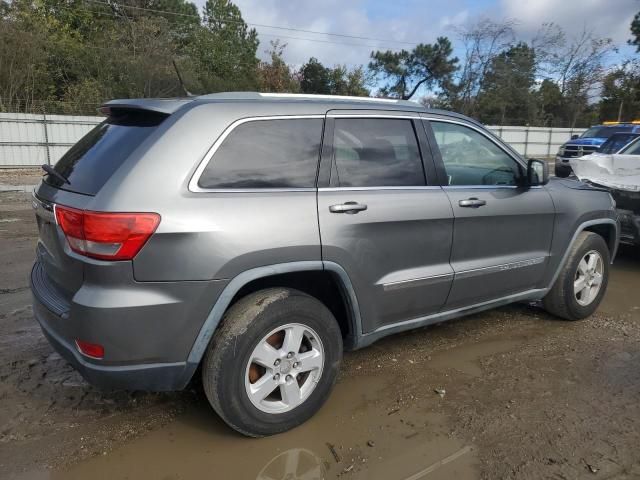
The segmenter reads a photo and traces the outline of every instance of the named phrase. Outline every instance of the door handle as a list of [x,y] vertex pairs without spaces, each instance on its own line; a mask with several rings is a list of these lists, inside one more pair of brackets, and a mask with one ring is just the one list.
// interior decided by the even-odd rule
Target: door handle
[[459,206],[461,207],[474,208],[478,208],[482,206],[486,205],[487,202],[474,197],[468,199],[459,201]]
[[330,212],[335,213],[340,213],[355,214],[361,211],[367,210],[367,204],[360,204],[356,202],[350,201],[351,202],[346,202],[342,204],[331,205],[329,208]]

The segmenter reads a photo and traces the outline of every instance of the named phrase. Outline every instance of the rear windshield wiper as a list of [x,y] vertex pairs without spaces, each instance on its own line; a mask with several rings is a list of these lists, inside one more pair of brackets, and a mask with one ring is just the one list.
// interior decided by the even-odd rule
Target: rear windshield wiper
[[47,164],[44,164],[40,167],[47,173],[45,174],[51,175],[55,177],[59,180],[67,184],[71,185],[70,181],[67,178],[57,171],[51,166]]

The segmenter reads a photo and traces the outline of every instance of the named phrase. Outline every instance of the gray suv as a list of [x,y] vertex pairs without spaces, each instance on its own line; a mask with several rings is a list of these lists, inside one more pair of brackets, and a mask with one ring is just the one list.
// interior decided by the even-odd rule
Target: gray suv
[[413,102],[363,98],[242,93],[225,93],[185,99],[112,100],[101,109],[107,117],[48,170],[32,197],[40,234],[31,280],[35,316],[52,345],[93,384],[108,388],[155,390],[182,390],[198,372],[211,405],[229,426],[246,435],[263,436],[288,430],[312,416],[327,399],[337,376],[343,350],[362,348],[383,337],[517,301],[541,300],[546,310],[566,320],[582,319],[594,312],[603,297],[619,237],[614,204],[608,192],[571,180],[549,179],[546,162],[526,160],[475,121],[451,112],[428,110]]

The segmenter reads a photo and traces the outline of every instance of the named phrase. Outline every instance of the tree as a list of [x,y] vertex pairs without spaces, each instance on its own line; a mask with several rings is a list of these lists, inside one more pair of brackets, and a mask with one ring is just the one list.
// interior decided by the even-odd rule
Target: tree
[[271,62],[267,62],[261,61],[257,68],[257,75],[259,90],[265,92],[295,92],[299,91],[300,87],[299,83],[282,57],[287,44],[280,44],[277,40],[271,42],[271,49],[265,53],[270,55]]
[[634,17],[630,27],[631,33],[633,38],[627,41],[631,45],[636,45],[636,51],[640,53],[640,11]]
[[323,94],[357,96],[369,96],[369,91],[365,85],[365,76],[363,68],[359,67],[349,70],[346,65],[337,65],[332,68],[326,67],[314,57],[311,57],[307,63],[302,66],[298,74],[301,92],[312,94]]
[[628,62],[606,75],[603,81],[601,96],[601,100],[599,106],[599,117],[601,121],[614,120],[622,120],[631,121],[638,118],[640,110],[640,64],[636,61],[634,62]]
[[535,118],[535,103],[532,93],[535,82],[535,69],[536,63],[534,50],[523,41],[498,54],[492,59],[485,75],[481,89],[478,95],[478,119],[484,123],[503,125],[508,124],[515,124],[519,125],[530,124]]
[[563,34],[559,40],[556,48],[549,53],[547,63],[544,68],[557,83],[562,96],[565,115],[565,126],[576,127],[579,119],[586,113],[588,117],[579,123],[586,124],[591,122],[592,115],[590,106],[593,98],[597,96],[599,88],[604,77],[604,65],[607,58],[616,49],[611,38],[597,38],[592,31],[584,29],[578,36],[568,41]]
[[559,127],[564,125],[564,119],[563,98],[560,89],[556,83],[549,79],[544,79],[536,93],[536,102],[538,106],[538,111],[537,115],[539,124],[552,127]]
[[482,19],[476,23],[458,29],[458,35],[464,47],[465,53],[463,59],[463,65],[455,79],[451,79],[445,83],[442,95],[444,103],[454,110],[472,116],[477,116],[477,99],[479,94],[485,87],[486,76],[494,60],[499,54],[512,46],[515,38],[513,27],[514,21],[495,22],[488,19]]
[[449,39],[445,37],[439,37],[434,44],[419,44],[412,51],[402,50],[398,52],[386,51],[372,52],[369,68],[375,76],[386,84],[379,91],[384,96],[392,96],[407,99],[411,98],[421,86],[431,89],[436,87],[440,87],[449,81],[450,77],[457,67],[458,57],[452,57],[453,50]]
[[257,33],[255,29],[249,29],[243,19],[239,8],[228,0],[207,0],[204,7],[202,26],[198,27],[188,48],[188,54],[193,64],[191,69],[198,82],[198,90],[208,92],[249,89],[253,89],[257,86],[255,74],[258,61],[256,55],[258,44]]
[[301,91],[304,93],[313,94],[331,94],[331,85],[330,70],[321,63],[314,57],[311,57],[308,62],[301,67],[299,74]]

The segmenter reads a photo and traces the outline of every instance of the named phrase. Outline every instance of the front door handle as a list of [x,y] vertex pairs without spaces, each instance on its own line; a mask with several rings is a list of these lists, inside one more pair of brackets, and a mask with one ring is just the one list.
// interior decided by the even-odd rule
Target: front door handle
[[346,202],[342,204],[331,205],[329,208],[330,212],[335,213],[340,213],[355,214],[361,211],[367,210],[367,204],[360,204],[356,202],[350,201],[351,202]]
[[473,197],[468,199],[459,201],[459,206],[461,207],[472,208],[478,208],[482,206],[486,205],[486,201],[478,199],[478,198]]

